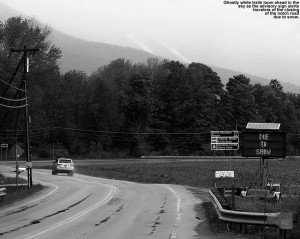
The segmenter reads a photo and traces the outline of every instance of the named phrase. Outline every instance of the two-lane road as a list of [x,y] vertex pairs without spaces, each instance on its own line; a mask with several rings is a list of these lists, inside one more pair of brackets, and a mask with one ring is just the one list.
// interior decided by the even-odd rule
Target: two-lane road
[[202,201],[196,199],[184,186],[148,184],[141,184],[122,181],[97,178],[76,174],[72,177],[64,175],[51,175],[50,170],[34,170],[34,181],[47,185],[47,189],[41,194],[24,201],[12,207],[7,208],[0,212],[0,238],[20,238],[73,238],[133,239],[156,238],[167,239],[198,238],[194,229],[199,221],[195,218],[194,205]]

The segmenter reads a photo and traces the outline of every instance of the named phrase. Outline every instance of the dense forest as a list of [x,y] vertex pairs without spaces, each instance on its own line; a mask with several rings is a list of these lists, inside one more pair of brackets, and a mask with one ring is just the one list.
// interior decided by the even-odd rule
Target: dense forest
[[[109,64],[98,68],[89,76],[84,72],[75,69],[64,74],[60,74],[59,63],[62,53],[58,47],[51,44],[51,29],[33,19],[24,19],[20,17],[12,17],[0,26],[0,142],[12,145],[16,142],[24,144],[26,139],[25,120],[25,107],[27,102],[30,119],[30,143],[33,155],[40,157],[51,157],[56,154],[98,158],[103,157],[128,157],[144,155],[211,155],[210,142],[210,132],[214,130],[236,130],[243,132],[248,122],[272,122],[281,124],[281,130],[287,132],[287,152],[291,155],[299,154],[300,108],[300,95],[283,91],[281,83],[276,79],[271,79],[268,85],[251,84],[250,79],[243,75],[236,75],[229,79],[226,85],[223,85],[218,75],[207,66],[199,63],[184,64],[178,61],[151,59],[144,63],[133,63],[126,59],[116,59]],[[24,92],[23,65],[22,53],[15,52],[11,49],[23,49],[25,45],[29,48],[39,48],[39,52],[29,53],[29,71],[26,75],[27,92]]]

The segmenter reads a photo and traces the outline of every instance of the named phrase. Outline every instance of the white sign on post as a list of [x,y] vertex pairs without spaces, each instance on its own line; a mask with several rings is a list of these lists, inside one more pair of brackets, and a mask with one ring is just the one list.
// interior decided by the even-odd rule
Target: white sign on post
[[26,168],[32,168],[32,162],[26,162]]
[[234,178],[234,171],[216,171],[215,174],[215,178],[226,177]]

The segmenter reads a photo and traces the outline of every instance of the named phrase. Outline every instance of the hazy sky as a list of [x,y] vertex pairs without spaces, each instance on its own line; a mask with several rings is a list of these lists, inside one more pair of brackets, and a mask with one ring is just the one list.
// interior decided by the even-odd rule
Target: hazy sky
[[250,9],[241,9],[234,5],[224,4],[224,0],[50,0],[0,0],[7,5],[36,18],[52,27],[71,35],[92,41],[97,41],[138,48],[160,55],[176,55],[183,62],[200,62],[212,66],[217,66],[239,71],[270,79],[277,79],[282,82],[288,81],[300,85],[300,20],[282,19],[274,19],[270,16],[266,16],[263,12],[254,12]]

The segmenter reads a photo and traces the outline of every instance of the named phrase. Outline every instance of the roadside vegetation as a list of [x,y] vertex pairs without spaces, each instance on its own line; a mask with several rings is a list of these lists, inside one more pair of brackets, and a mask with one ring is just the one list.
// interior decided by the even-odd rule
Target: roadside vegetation
[[[17,189],[16,184],[15,178],[10,177],[6,177],[0,174],[0,180],[3,185],[5,185],[7,195],[3,197],[3,201],[0,201],[0,208],[2,208],[9,205],[15,204],[16,202],[24,200],[24,198],[27,198],[42,190],[45,187],[40,184],[33,184],[32,188],[28,188],[27,185],[23,185],[28,183],[27,182],[27,181],[21,178],[20,177],[18,181],[19,185]],[[9,185],[11,186],[6,186]]]

